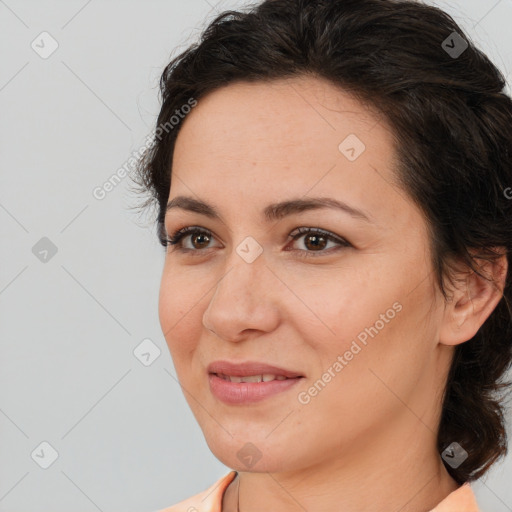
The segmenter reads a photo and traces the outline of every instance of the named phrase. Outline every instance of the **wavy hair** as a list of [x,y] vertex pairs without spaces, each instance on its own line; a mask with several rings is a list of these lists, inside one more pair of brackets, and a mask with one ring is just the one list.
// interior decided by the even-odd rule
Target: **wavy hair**
[[[321,77],[350,94],[383,116],[392,128],[398,158],[394,172],[399,185],[423,212],[428,225],[433,268],[443,297],[448,300],[444,278],[451,280],[452,262],[461,261],[483,278],[476,260],[494,261],[500,255],[491,248],[505,247],[508,259],[512,244],[512,99],[503,91],[507,80],[487,56],[480,51],[449,14],[435,7],[411,0],[265,0],[242,11],[227,10],[214,18],[203,31],[199,40],[170,61],[160,77],[161,106],[151,147],[140,159],[133,179],[139,191],[149,196],[140,207],[157,206],[158,237],[163,245],[163,224],[170,187],[174,146],[182,123],[169,122],[186,104],[235,81],[265,81],[304,75]],[[507,450],[503,394],[512,384],[503,380],[512,360],[511,274],[509,270],[501,300],[473,338],[456,347],[443,396],[441,418],[436,440],[439,453],[455,440],[468,452],[468,458],[458,467],[445,466],[458,484],[481,477]]]

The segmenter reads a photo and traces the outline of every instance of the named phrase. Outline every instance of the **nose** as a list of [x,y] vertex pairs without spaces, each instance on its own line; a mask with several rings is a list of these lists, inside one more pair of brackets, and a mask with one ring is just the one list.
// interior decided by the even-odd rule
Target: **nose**
[[279,323],[278,287],[279,281],[266,265],[263,253],[255,260],[249,264],[234,253],[233,262],[218,280],[208,306],[203,315],[203,325],[222,339],[233,342],[240,341],[257,332],[263,333],[273,331]]

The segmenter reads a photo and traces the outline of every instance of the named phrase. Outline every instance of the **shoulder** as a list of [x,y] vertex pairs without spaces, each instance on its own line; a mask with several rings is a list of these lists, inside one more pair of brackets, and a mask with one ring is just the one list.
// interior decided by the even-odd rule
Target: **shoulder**
[[433,509],[429,512],[480,512],[475,497],[474,492],[467,482],[451,493],[440,503]]
[[219,479],[209,487],[203,491],[176,504],[170,507],[156,511],[154,512],[221,512],[222,499],[225,491],[228,486],[237,474],[237,471],[231,471]]

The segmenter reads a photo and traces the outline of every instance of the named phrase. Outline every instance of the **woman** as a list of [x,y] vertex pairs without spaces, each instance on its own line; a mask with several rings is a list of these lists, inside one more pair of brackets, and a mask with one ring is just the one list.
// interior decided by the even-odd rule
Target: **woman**
[[233,470],[204,491],[164,511],[253,512],[257,511],[374,512],[477,511],[477,505],[469,483],[479,478],[507,451],[500,380],[510,365],[512,341],[508,257],[512,243],[512,151],[512,100],[503,93],[505,81],[501,73],[472,43],[450,16],[438,9],[413,1],[381,0],[267,0],[244,12],[229,11],[217,17],[204,32],[200,41],[170,62],[161,76],[162,104],[153,145],[140,163],[137,182],[157,205],[160,240],[166,249],[159,304],[160,321],[184,394],[214,456]]

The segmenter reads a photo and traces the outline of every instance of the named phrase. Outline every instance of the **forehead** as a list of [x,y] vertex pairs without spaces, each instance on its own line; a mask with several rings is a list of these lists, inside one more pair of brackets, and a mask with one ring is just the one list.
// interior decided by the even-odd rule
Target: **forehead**
[[[381,117],[346,92],[324,80],[315,78],[296,77],[264,82],[236,82],[212,92],[199,100],[198,104],[185,121],[177,140],[186,138],[190,130],[199,145],[207,144],[210,150],[225,156],[240,157],[242,152],[245,158],[252,156],[261,157],[261,148],[265,148],[265,155],[279,160],[290,159],[303,153],[310,154],[312,148],[316,148],[315,153],[326,152],[339,154],[338,145],[348,134],[354,133],[362,139],[371,131],[375,143],[381,143],[379,135],[387,130]],[[193,141],[187,140],[187,146]]]
[[[249,199],[261,210],[268,203],[305,195],[332,196],[347,200],[377,214],[381,210],[387,210],[392,217],[400,214],[399,209],[410,203],[393,182],[394,139],[390,128],[382,117],[346,92],[322,79],[304,77],[264,82],[235,82],[204,96],[184,121],[176,142],[173,159],[172,172],[178,174],[179,180],[172,179],[170,198],[179,195],[195,195],[215,202],[229,197]],[[347,144],[356,147],[356,159],[347,159]],[[242,211],[244,204],[237,207]]]

